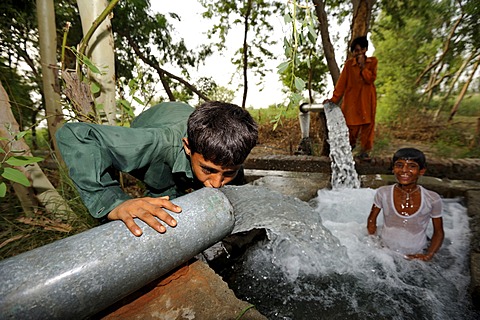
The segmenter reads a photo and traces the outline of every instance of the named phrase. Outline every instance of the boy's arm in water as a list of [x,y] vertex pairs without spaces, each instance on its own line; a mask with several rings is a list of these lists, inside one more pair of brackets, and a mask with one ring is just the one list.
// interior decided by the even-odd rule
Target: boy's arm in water
[[406,255],[410,259],[418,259],[424,261],[430,261],[433,257],[435,253],[439,250],[443,242],[444,236],[443,224],[443,220],[440,216],[439,218],[432,218],[434,230],[430,245],[428,249],[426,254],[420,254]]
[[381,208],[379,208],[375,205],[372,205],[371,211],[368,218],[367,223],[367,227],[368,233],[372,235],[375,234],[377,228],[376,223],[377,217],[381,210]]

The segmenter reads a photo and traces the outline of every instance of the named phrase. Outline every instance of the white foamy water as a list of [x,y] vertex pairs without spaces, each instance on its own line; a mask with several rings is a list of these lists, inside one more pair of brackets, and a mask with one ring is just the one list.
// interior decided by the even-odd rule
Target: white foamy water
[[[467,288],[470,280],[467,262],[469,231],[466,210],[457,199],[445,199],[444,225],[445,239],[443,246],[431,262],[410,261],[382,246],[377,236],[369,236],[365,227],[375,190],[369,189],[320,190],[310,206],[300,200],[285,196],[261,187],[245,186],[228,189],[226,193],[240,219],[234,233],[256,228],[266,228],[269,240],[256,245],[244,255],[243,260],[233,267],[234,279],[230,284],[238,297],[253,304],[270,319],[475,319],[479,316],[470,310]],[[382,220],[378,219],[378,224],[381,229]]]

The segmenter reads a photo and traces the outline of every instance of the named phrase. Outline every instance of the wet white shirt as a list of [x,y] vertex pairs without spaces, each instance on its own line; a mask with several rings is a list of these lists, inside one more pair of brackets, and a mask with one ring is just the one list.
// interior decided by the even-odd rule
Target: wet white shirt
[[382,209],[384,220],[384,225],[381,232],[381,238],[384,244],[393,250],[403,254],[412,254],[421,253],[427,246],[427,237],[426,232],[429,222],[433,218],[440,218],[442,215],[443,204],[441,198],[437,193],[419,186],[421,194],[421,203],[418,211],[409,216],[401,215],[395,208],[393,199],[394,185],[389,185],[378,188],[374,198],[374,205]]

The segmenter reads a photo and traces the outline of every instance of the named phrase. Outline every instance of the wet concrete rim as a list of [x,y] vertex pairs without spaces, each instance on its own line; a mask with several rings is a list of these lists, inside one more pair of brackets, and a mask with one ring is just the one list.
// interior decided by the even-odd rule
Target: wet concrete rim
[[[304,172],[308,172],[331,173],[331,162],[329,157],[323,156],[289,155],[270,155],[262,156],[250,155],[245,162],[245,169],[270,170]],[[480,181],[480,159],[476,158],[464,159],[450,159],[428,158],[427,175],[438,178],[456,180],[469,180]],[[356,170],[359,175],[377,174],[387,174],[391,173],[390,165],[392,160],[387,157],[374,157],[369,161],[363,161],[355,160],[355,166]]]

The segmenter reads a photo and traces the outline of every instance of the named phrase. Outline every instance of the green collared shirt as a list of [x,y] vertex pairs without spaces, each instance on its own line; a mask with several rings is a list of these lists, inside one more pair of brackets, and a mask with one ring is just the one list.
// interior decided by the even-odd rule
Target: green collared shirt
[[195,187],[190,163],[183,149],[182,138],[187,136],[187,121],[194,108],[186,104],[178,102],[165,102],[152,107],[135,118],[130,127],[110,126],[85,123],[66,123],[56,134],[57,142],[63,158],[69,170],[69,174],[76,186],[84,203],[94,217],[101,218],[105,216],[118,205],[131,197],[123,192],[116,177],[116,171],[126,172],[144,182],[147,188],[147,196],[159,196],[168,195],[173,198],[185,194],[187,189]]

